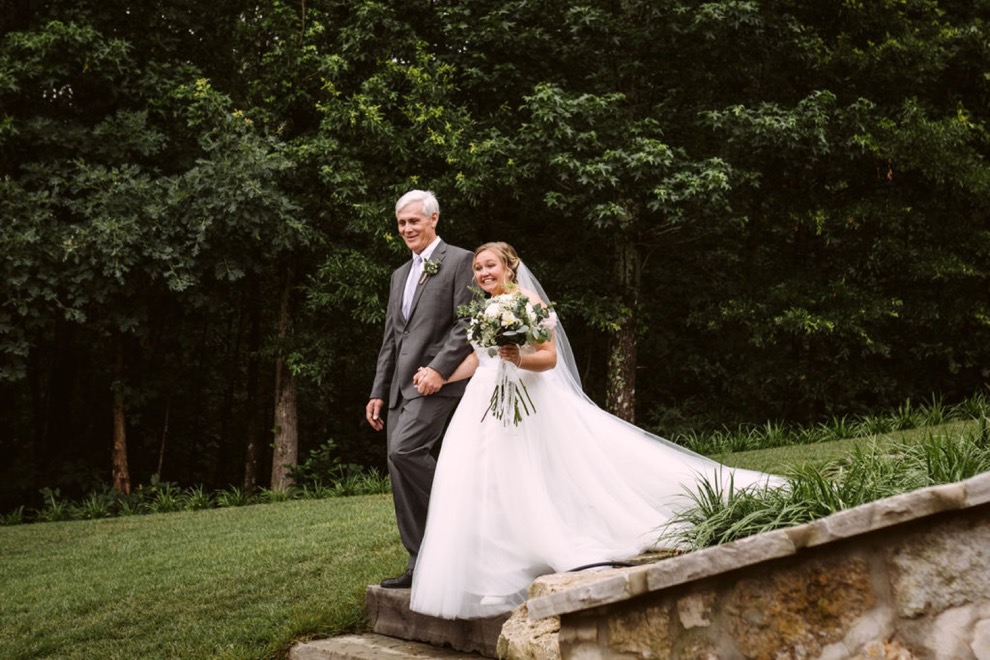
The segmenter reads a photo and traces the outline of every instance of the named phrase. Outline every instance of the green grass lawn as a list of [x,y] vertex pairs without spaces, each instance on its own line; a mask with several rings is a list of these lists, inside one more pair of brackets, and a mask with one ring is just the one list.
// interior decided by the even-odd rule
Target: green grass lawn
[[[364,630],[363,598],[366,586],[405,568],[405,553],[397,537],[389,494],[317,500],[299,500],[253,506],[75,522],[45,523],[0,527],[0,659],[32,658],[270,658],[283,656],[294,641]],[[930,433],[957,434],[976,427],[976,422],[958,422],[937,427],[810,445],[791,446],[716,456],[723,463],[782,474],[795,465],[822,462],[849,454],[857,445],[920,441]]]
[[928,434],[953,435],[960,434],[978,429],[978,422],[971,420],[948,423],[933,427],[926,427],[883,434],[875,436],[854,438],[814,444],[804,444],[715,455],[711,457],[727,465],[784,475],[789,468],[807,464],[819,465],[831,460],[839,459],[852,453],[856,447],[864,448],[875,442],[878,446],[891,445],[897,443],[912,443],[921,442]]
[[405,556],[394,525],[390,495],[287,502],[236,508],[85,521],[0,527],[0,658],[272,658],[284,653],[294,640],[364,629],[363,602],[366,585],[405,569]]

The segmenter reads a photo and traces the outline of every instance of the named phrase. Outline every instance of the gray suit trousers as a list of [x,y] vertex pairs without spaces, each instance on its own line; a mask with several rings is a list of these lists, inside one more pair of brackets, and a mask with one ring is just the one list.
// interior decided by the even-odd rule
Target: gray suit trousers
[[434,396],[406,399],[400,395],[396,406],[389,409],[387,420],[387,431],[388,467],[391,481],[397,524],[402,542],[409,553],[409,569],[414,568],[425,531],[427,511],[437,462],[430,452],[442,435],[448,420],[460,399],[456,397]]

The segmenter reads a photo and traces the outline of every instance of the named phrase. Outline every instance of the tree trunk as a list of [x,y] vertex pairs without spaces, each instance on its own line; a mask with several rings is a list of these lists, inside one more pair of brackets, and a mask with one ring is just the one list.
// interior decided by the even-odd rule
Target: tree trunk
[[296,381],[294,375],[286,364],[286,355],[288,342],[292,334],[291,307],[292,274],[291,268],[287,270],[282,291],[278,325],[278,337],[279,347],[275,365],[275,409],[274,450],[272,463],[271,486],[272,490],[285,490],[293,483],[288,469],[297,465],[298,438]]
[[276,368],[275,438],[272,465],[271,488],[275,490],[285,490],[294,483],[288,471],[297,465],[298,438],[295,377],[280,358]]
[[620,288],[623,313],[610,337],[606,407],[612,414],[631,423],[635,423],[636,376],[638,345],[637,331],[638,319],[638,293],[641,267],[639,254],[634,243],[626,237],[618,236],[616,262],[616,278]]
[[115,342],[115,356],[114,379],[112,388],[113,394],[113,435],[112,472],[114,488],[119,492],[125,494],[130,494],[131,486],[127,454],[125,401],[124,390],[124,368],[125,364],[123,336],[118,333]]

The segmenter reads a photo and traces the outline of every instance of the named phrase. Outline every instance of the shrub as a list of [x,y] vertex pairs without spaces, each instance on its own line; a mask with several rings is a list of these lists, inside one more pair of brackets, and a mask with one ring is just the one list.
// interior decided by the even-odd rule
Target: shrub
[[367,470],[358,465],[342,463],[338,455],[338,451],[333,440],[328,440],[324,444],[310,452],[306,459],[295,468],[291,469],[290,473],[296,484],[296,491],[300,497],[309,497],[318,492],[328,492],[332,496],[348,496],[387,493],[391,490],[388,476],[375,469]]
[[289,469],[289,475],[298,487],[311,486],[320,483],[333,483],[335,477],[339,477],[343,467],[335,442],[331,438],[317,448],[310,451],[306,458],[295,467]]

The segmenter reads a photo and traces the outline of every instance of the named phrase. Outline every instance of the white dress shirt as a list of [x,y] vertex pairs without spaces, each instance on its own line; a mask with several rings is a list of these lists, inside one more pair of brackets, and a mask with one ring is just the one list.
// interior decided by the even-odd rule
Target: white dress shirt
[[420,254],[413,253],[413,263],[405,285],[402,303],[402,313],[404,318],[408,320],[415,293],[417,287],[423,271],[423,259],[428,259],[431,255],[441,240],[438,235]]

